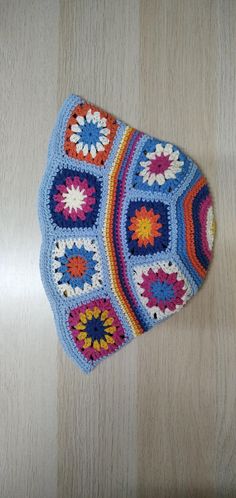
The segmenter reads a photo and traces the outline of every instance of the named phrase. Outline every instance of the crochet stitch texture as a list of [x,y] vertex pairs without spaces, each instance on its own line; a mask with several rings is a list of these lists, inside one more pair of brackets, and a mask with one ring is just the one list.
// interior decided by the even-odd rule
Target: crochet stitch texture
[[197,291],[204,280],[212,255],[214,235],[214,217],[211,197],[206,179],[194,162],[176,146],[148,135],[131,127],[102,109],[75,95],[70,95],[63,104],[50,140],[47,165],[39,191],[39,216],[42,235],[40,266],[43,284],[53,310],[58,333],[64,349],[81,369],[88,373],[103,359],[182,308]]

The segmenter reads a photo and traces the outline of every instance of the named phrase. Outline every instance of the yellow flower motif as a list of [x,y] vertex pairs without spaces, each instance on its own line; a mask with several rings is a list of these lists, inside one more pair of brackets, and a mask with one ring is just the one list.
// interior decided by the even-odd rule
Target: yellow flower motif
[[[109,316],[109,310],[103,310],[103,311],[96,306],[92,309],[88,309],[84,312],[80,312],[79,317],[79,322],[75,327],[79,332],[77,336],[76,336],[78,340],[83,341],[83,348],[86,349],[92,346],[98,353],[102,349],[108,350],[108,344],[115,344],[115,341],[112,336],[116,330],[116,326],[113,325],[115,319],[111,316]],[[94,319],[103,327],[104,331],[104,335],[100,338],[93,339],[89,335],[87,329],[89,322]]]
[[134,232],[132,235],[132,240],[138,240],[138,247],[146,246],[150,243],[153,247],[155,238],[161,236],[161,232],[159,231],[162,227],[162,224],[158,221],[160,218],[160,213],[155,214],[153,209],[147,210],[145,206],[142,206],[140,210],[136,209],[135,216],[130,219],[131,223],[128,227],[130,231]]

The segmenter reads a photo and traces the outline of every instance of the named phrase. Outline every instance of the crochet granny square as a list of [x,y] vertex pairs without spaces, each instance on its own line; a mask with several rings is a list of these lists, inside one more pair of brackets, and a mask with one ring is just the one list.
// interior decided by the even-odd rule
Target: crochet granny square
[[206,179],[194,162],[175,145],[148,135],[128,125],[102,109],[72,94],[63,104],[50,140],[47,166],[42,181],[39,194],[39,214],[42,237],[40,265],[43,284],[53,310],[59,337],[66,352],[85,372],[89,372],[102,360],[181,309],[197,291],[205,278],[212,254],[215,225],[211,197]]

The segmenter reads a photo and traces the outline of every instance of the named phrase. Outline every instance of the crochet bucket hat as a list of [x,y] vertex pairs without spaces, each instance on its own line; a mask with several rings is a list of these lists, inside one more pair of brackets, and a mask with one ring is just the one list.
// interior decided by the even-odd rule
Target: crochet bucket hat
[[39,214],[42,237],[40,264],[42,280],[53,311],[59,337],[66,352],[85,372],[89,372],[102,360],[181,309],[198,290],[205,279],[212,253],[215,226],[211,197],[206,179],[194,162],[175,145],[148,135],[128,125],[102,109],[75,95],[70,95],[63,104],[50,140],[47,164],[39,192]]

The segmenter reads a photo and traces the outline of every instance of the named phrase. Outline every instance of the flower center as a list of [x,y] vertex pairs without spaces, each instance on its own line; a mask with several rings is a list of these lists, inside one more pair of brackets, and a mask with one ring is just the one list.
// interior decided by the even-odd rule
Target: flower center
[[99,141],[100,135],[100,131],[96,124],[95,124],[91,122],[89,123],[85,122],[84,126],[82,128],[81,136],[81,140],[83,143],[87,143],[89,148],[90,148],[93,143],[94,145]]
[[99,318],[92,317],[92,319],[87,321],[86,327],[86,331],[89,337],[91,337],[94,342],[96,340],[101,341],[99,340],[105,337],[105,330],[104,325],[101,319]]
[[84,258],[80,256],[76,256],[69,259],[67,266],[69,272],[72,277],[82,277],[84,274],[87,268],[87,262]]
[[157,300],[162,301],[171,300],[174,296],[175,295],[174,290],[172,285],[165,282],[162,282],[158,280],[157,281],[152,283],[151,286],[151,291],[153,295]]
[[152,228],[152,224],[149,218],[142,218],[138,220],[137,229],[137,233],[138,237],[148,238],[151,234]]
[[151,164],[149,165],[149,169],[150,173],[158,174],[163,173],[170,167],[171,163],[169,156],[166,156],[162,155],[159,157],[158,155],[155,159],[151,160]]
[[67,187],[67,193],[64,192],[62,195],[63,199],[62,202],[65,204],[65,208],[68,208],[70,213],[73,209],[77,210],[78,209],[82,209],[82,207],[85,203],[85,200],[87,196],[83,188],[81,191],[79,187],[75,188],[72,184],[71,188]]

